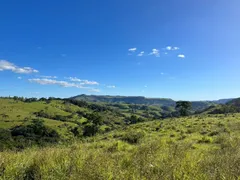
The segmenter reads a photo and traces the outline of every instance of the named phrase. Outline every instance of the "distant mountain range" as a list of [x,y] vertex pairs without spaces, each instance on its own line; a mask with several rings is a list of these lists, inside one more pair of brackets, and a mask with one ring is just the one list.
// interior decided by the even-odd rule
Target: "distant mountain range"
[[[169,98],[148,98],[141,96],[117,96],[99,95],[86,95],[84,94],[73,97],[71,99],[80,100],[91,102],[111,103],[118,103],[135,104],[150,105],[169,106],[175,106],[176,101],[173,100]],[[228,99],[222,99],[214,101],[192,101],[192,104],[193,110],[202,110],[210,106],[220,104],[225,104],[234,99],[232,98]]]

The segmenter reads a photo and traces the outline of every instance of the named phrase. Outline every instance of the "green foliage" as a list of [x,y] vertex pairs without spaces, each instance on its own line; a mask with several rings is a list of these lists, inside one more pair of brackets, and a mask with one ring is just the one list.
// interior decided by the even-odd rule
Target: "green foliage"
[[212,138],[207,136],[203,136],[202,139],[201,139],[197,142],[202,143],[212,143],[213,141],[213,139]]
[[125,141],[131,144],[135,144],[140,142],[140,141],[145,135],[146,134],[142,131],[137,131],[131,130],[131,131],[124,133],[122,137],[121,136],[121,140]]
[[129,124],[135,124],[140,122],[144,122],[144,118],[138,117],[136,115],[132,115],[124,121],[126,122],[124,123]]
[[80,127],[73,127],[73,129],[72,127],[70,131],[73,133],[74,136],[78,137],[82,137],[83,135],[83,129]]
[[0,151],[6,150],[8,149],[12,149],[14,145],[13,146],[14,141],[12,137],[11,132],[10,130],[2,129],[0,129]]
[[210,109],[208,113],[211,114],[224,114],[235,113],[240,112],[240,108],[236,107],[238,106],[230,105],[231,104],[227,105],[220,105],[215,107],[211,109]]
[[92,123],[88,123],[84,126],[83,131],[83,136],[94,136],[98,131],[99,130],[99,126],[96,125]]
[[185,116],[189,115],[189,113],[191,109],[192,105],[191,102],[187,101],[180,101],[176,102],[176,109],[179,113],[181,116]]
[[0,129],[0,151],[2,151],[8,149],[22,149],[35,145],[43,146],[48,144],[51,143],[57,143],[60,139],[60,137],[58,133],[54,130],[50,128],[45,126],[42,120],[41,120],[35,119],[37,120],[33,120],[31,124],[17,126],[9,130],[4,129]]

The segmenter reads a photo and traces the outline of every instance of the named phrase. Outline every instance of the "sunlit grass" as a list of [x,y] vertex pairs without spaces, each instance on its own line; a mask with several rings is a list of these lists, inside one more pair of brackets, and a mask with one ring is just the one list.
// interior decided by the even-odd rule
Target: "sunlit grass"
[[[77,125],[72,122],[63,122],[51,119],[44,119],[44,123],[50,127],[57,130],[62,136],[72,141],[63,142],[43,148],[34,147],[17,152],[13,151],[8,151],[0,152],[0,179],[9,180],[33,179],[74,180],[108,179],[117,180],[127,179],[131,180],[148,179],[185,179],[189,180],[196,179],[202,180],[221,179],[240,179],[240,114],[218,115],[213,115],[203,114],[201,115],[152,121],[126,126],[122,126],[112,131],[91,137],[78,139],[69,132],[69,128]],[[39,106],[37,110],[44,109],[49,106],[50,110],[55,113],[61,113],[66,115],[71,111],[77,111],[78,107],[73,106],[66,110],[66,106],[58,101],[54,101],[49,104],[38,102],[33,106]],[[9,128],[20,123],[28,123],[28,121],[22,121],[20,117],[19,119],[8,123],[8,119],[0,120],[0,128]],[[10,108],[3,107],[13,105],[17,108],[16,102],[7,101],[5,106],[0,104],[0,108],[5,109],[4,113],[10,113]],[[32,112],[36,111],[36,109],[30,107],[31,103],[21,110],[21,111]],[[100,131],[104,131],[108,126],[104,125],[100,127]],[[20,111],[17,111],[8,118],[15,117]],[[87,120],[82,118],[78,121],[83,123]],[[20,115],[24,118],[24,112]]]

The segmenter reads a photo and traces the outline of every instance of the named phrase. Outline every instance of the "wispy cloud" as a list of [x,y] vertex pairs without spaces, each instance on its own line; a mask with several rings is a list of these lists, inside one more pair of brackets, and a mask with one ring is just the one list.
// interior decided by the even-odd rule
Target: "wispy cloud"
[[21,77],[17,77],[17,79],[21,80],[23,78]]
[[185,58],[185,55],[181,54],[179,54],[178,57],[181,58]]
[[[146,51],[140,51],[139,53],[139,50],[137,56],[139,57],[144,56],[145,52],[146,54],[150,55],[153,55],[157,57],[160,57],[160,50],[155,48],[153,49],[152,50],[149,54],[148,52],[146,53]],[[165,55],[169,55],[167,54],[171,55],[171,52],[169,51],[176,51],[180,49],[179,47],[175,46],[168,46],[160,49],[162,50],[161,54],[162,52]],[[131,48],[127,50],[129,51],[128,55],[133,55],[133,53],[137,52],[137,48]]]
[[42,78],[53,79],[57,79],[57,76],[38,76]]
[[174,50],[172,51],[176,50],[179,50],[181,48],[177,47],[167,46],[165,49],[169,51]]
[[109,88],[116,88],[116,86],[114,85],[109,85],[105,87]]
[[142,51],[136,56],[140,56],[140,57],[144,55],[144,51]]
[[60,81],[52,79],[42,78],[36,78],[34,79],[28,79],[29,82],[33,83],[37,83],[43,85],[57,85],[63,87],[72,87],[82,89],[87,89],[89,91],[93,91],[95,92],[100,90],[93,88],[84,86],[81,84],[68,82],[66,81]]
[[130,52],[134,52],[138,49],[136,48],[131,48],[127,50]]
[[0,71],[4,71],[7,70],[11,71],[15,73],[24,74],[36,73],[39,71],[37,70],[36,70],[30,67],[19,67],[12,63],[5,60],[0,60]]
[[73,82],[80,82],[80,84],[85,85],[99,85],[99,83],[95,81],[83,80],[76,77],[67,77],[64,79],[67,79]]
[[43,85],[59,85],[65,87],[78,87],[76,88],[83,87],[79,85],[74,83],[70,83],[65,81],[61,81],[50,79],[45,78],[41,79],[40,78],[37,78],[33,79],[27,79],[31,82],[33,82]]
[[160,57],[160,53],[158,49],[152,49],[152,52],[148,55],[155,55],[156,57]]

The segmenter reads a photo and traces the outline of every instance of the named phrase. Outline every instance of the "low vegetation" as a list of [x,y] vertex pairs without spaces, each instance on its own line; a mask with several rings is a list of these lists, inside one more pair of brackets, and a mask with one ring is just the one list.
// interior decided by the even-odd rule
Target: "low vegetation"
[[[152,117],[146,118],[138,111],[145,111],[146,107],[151,110],[155,106],[149,106],[131,109],[129,104],[119,104],[120,108],[104,104],[80,101],[53,99],[45,99],[28,102],[24,100],[8,99],[0,99],[0,112],[6,116],[0,116],[0,179],[61,179],[65,180],[84,179],[162,179],[240,179],[240,113],[230,113],[212,114],[208,109],[201,113],[188,115],[189,105],[185,110],[179,107],[184,116],[163,118],[161,111],[159,120]],[[177,113],[172,108],[171,111]]]

